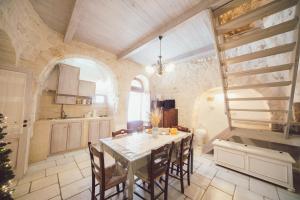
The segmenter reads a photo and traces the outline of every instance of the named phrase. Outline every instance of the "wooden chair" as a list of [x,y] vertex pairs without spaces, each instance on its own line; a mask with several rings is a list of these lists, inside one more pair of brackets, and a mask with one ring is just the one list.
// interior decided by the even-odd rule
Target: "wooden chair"
[[125,129],[120,129],[120,130],[112,132],[112,137],[120,136],[121,135],[126,135],[126,134],[134,132],[133,130]]
[[[143,167],[137,171],[135,175],[139,178],[137,180],[136,178],[136,185],[145,191],[149,193],[150,193],[151,199],[151,200],[158,199],[161,194],[164,193],[164,199],[166,200],[168,196],[168,183],[169,169],[174,143],[170,144],[167,144],[161,147],[151,151],[150,160],[150,161],[147,166]],[[156,185],[159,188],[161,192],[159,194],[155,195],[154,189]],[[135,193],[136,195],[143,199],[146,199],[136,192]],[[143,185],[137,183],[139,180],[143,180]],[[146,188],[144,183],[148,183],[148,187]],[[164,188],[161,184],[161,182],[164,182]],[[159,180],[159,182],[156,181]],[[163,178],[164,175],[164,180]]]
[[[124,192],[127,178],[127,172],[120,167],[120,169],[115,165],[105,168],[104,160],[104,156],[103,152],[99,152],[90,142],[88,143],[89,149],[91,162],[92,178],[92,190],[91,199],[93,200],[97,199],[97,196],[100,195],[100,200],[103,200],[108,199],[122,192]],[[112,194],[107,197],[105,197],[105,191],[116,186],[116,189],[118,191]],[[95,194],[95,189],[99,184],[100,190],[99,194]],[[120,190],[119,185],[122,184],[122,190]],[[96,184],[95,185],[97,179],[98,184]]]
[[[177,130],[185,132],[189,132],[190,134],[191,130],[189,128],[181,126],[177,125],[179,126],[172,126],[172,128],[177,128]],[[192,145],[191,154],[191,160],[190,158],[191,165],[190,169],[192,174],[193,174],[193,168],[194,154],[194,150]]]
[[[188,185],[190,185],[190,167],[191,161],[190,163],[191,155],[192,143],[193,139],[193,135],[187,137],[182,139],[180,143],[180,147],[178,153],[177,151],[173,157],[172,155],[171,171],[170,176],[180,180],[181,186],[181,192],[184,193],[184,175],[188,175],[187,176]],[[176,170],[176,175],[173,174],[173,171]],[[184,166],[186,166],[186,170],[185,171]],[[178,175],[179,173],[179,177]]]

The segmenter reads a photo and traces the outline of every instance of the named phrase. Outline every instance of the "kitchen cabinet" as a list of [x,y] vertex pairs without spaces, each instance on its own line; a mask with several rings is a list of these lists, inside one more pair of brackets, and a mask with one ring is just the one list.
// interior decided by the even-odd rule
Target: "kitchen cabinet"
[[67,148],[68,150],[80,148],[81,146],[82,128],[82,123],[80,122],[70,122],[69,125],[68,133]]
[[68,133],[68,123],[57,123],[52,125],[51,139],[50,152],[52,153],[56,153],[64,151],[66,151],[67,148],[66,143],[67,145]]
[[99,129],[100,131],[99,124],[99,120],[90,120],[88,130],[89,139],[88,141],[94,144],[98,142],[98,140],[100,137],[100,133]]
[[95,82],[80,80],[79,83],[79,88],[78,95],[80,96],[91,97],[95,96],[96,84]]
[[74,95],[74,96],[78,95],[79,83],[79,81],[80,69],[78,68],[63,64],[59,64],[59,70],[58,87],[57,92],[58,94],[67,95]]
[[99,125],[100,131],[99,131],[100,133],[100,138],[103,138],[110,137],[111,133],[110,126],[110,121],[106,120],[102,120],[101,122],[100,120],[100,127]]
[[94,144],[99,143],[99,139],[102,138],[110,137],[111,136],[110,121],[108,120],[91,120],[89,123],[89,141],[93,143]]

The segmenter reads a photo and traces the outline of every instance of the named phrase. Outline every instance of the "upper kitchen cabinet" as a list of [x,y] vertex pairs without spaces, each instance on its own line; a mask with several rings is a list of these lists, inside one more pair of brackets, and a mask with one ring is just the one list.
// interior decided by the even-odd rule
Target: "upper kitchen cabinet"
[[69,95],[78,95],[79,83],[79,81],[80,69],[78,68],[63,64],[59,64],[59,69],[58,88],[57,92],[58,94]]
[[95,96],[96,84],[95,82],[80,80],[79,83],[79,88],[78,95],[81,96],[87,97],[91,97]]

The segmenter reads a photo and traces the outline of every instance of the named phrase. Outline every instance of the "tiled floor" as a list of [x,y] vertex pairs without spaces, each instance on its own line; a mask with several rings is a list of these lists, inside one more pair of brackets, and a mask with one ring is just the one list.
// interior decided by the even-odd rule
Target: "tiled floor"
[[[188,200],[192,199],[199,200],[281,200],[300,200],[300,194],[291,193],[284,189],[268,183],[215,165],[212,159],[212,155],[204,154],[203,156],[199,151],[195,151],[194,172],[191,178],[191,185],[185,187],[185,194],[180,194],[180,182],[174,179],[170,179],[169,196],[169,200],[179,200],[183,199]],[[31,165],[26,176],[18,182],[15,188],[14,198],[18,200],[45,200],[49,199],[53,200],[68,199],[76,200],[85,199],[90,199],[91,181],[91,174],[89,156],[86,149],[49,157],[47,160],[37,163]],[[113,164],[114,160],[106,154],[105,161],[107,165]],[[113,200],[122,199],[122,195],[112,198]],[[142,194],[142,191],[136,188],[136,191]],[[134,199],[139,199],[136,195]]]

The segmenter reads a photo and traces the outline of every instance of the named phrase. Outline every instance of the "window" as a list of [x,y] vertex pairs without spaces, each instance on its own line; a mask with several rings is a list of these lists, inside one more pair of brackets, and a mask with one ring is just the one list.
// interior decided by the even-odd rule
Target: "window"
[[94,103],[97,104],[102,104],[106,103],[106,96],[104,95],[95,94],[97,95],[94,97]]
[[145,92],[143,83],[140,79],[136,78],[134,78],[131,83],[131,90],[129,94],[128,114],[128,121],[149,121],[150,103],[150,97],[149,93]]

